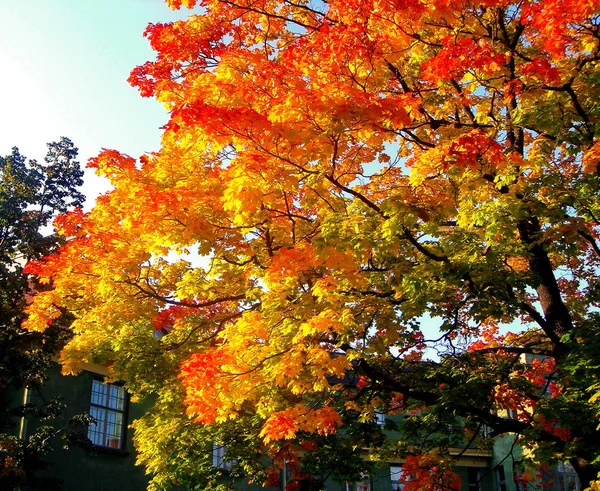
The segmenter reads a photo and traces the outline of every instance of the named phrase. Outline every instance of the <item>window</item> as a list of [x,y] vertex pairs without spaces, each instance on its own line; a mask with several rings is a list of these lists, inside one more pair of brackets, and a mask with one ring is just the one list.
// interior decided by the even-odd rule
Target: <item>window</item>
[[385,426],[385,421],[386,421],[384,412],[380,410],[375,410],[374,417],[374,419],[375,423],[379,426]]
[[96,424],[90,424],[88,431],[88,437],[94,445],[107,448],[120,449],[124,449],[124,440],[126,416],[126,394],[125,389],[121,386],[113,384],[106,384],[99,380],[93,380],[90,411],[90,415],[96,420]]
[[501,463],[496,469],[497,486],[497,490],[500,491],[507,491],[507,487],[505,475],[504,467]]
[[368,473],[364,472],[361,475],[361,481],[356,483],[355,490],[358,491],[371,491],[370,479],[370,475]]
[[560,491],[581,491],[581,487],[575,471],[572,465],[568,463],[559,463],[557,470],[557,474],[559,487]]
[[346,482],[343,487],[344,491],[371,491],[370,477],[367,473],[363,473],[361,477],[361,481],[354,484],[354,486],[352,482]]
[[468,490],[471,491],[482,491],[482,473],[480,469],[472,467],[467,468],[467,472]]
[[213,467],[223,470],[229,471],[233,466],[235,462],[230,460],[226,460],[225,456],[226,450],[226,446],[223,445],[213,444],[212,459],[213,463]]
[[404,487],[404,482],[400,482],[402,475],[402,466],[390,466],[391,490],[394,491],[403,491]]

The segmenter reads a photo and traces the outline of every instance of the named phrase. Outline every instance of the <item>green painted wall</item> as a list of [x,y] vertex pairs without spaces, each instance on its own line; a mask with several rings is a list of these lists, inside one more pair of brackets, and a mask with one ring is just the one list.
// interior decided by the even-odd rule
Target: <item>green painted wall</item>
[[[62,449],[60,441],[54,442],[54,451],[47,458],[54,463],[47,471],[45,475],[61,478],[64,491],[145,491],[147,480],[142,468],[135,466],[135,451],[131,442],[132,430],[126,428],[125,447],[122,452],[100,449],[90,451],[78,448]],[[37,398],[51,398],[60,395],[67,406],[62,415],[62,423],[66,422],[72,415],[89,413],[91,396],[92,380],[98,376],[86,371],[76,376],[62,376],[58,366],[56,366],[41,394],[31,393],[32,403]],[[143,413],[144,409],[141,405],[129,405],[128,424]],[[27,424],[29,430],[38,423],[29,420]],[[82,427],[82,432],[87,435],[87,428]]]

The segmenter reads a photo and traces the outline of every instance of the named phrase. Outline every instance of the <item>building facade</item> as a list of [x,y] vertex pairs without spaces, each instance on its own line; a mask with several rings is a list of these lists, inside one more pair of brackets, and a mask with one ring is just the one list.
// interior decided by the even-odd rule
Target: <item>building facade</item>
[[[62,449],[59,442],[48,458],[53,464],[44,472],[60,480],[65,491],[144,491],[149,481],[142,468],[135,465],[136,454],[132,441],[132,431],[128,426],[145,412],[144,405],[132,404],[122,384],[104,382],[105,372],[102,367],[85,365],[78,376],[61,376],[58,364],[54,369],[42,393],[28,393],[24,395],[27,401],[35,403],[37,398],[51,398],[59,395],[67,406],[62,415],[63,423],[76,414],[90,414],[97,422],[81,429],[92,443],[89,449],[77,448]],[[455,453],[457,460],[456,473],[460,475],[462,482],[461,491],[526,491],[526,487],[515,480],[515,473],[518,469],[519,449],[514,449],[513,440],[509,435],[495,440],[493,448],[456,448]],[[402,461],[392,461],[378,466],[373,473],[356,482],[336,482],[328,479],[322,488],[326,491],[403,491],[404,485],[400,480],[402,472]],[[581,491],[574,471],[566,464],[545,473],[542,479],[546,490],[554,491]],[[212,461],[214,466],[222,470],[225,482],[233,464],[224,460],[224,447],[212,445]],[[282,485],[278,487],[263,487],[240,480],[234,482],[233,486],[240,491],[281,490],[286,477],[282,475]],[[19,430],[21,438],[26,438],[37,422],[23,420]],[[384,417],[379,415],[375,424],[384,424]]]

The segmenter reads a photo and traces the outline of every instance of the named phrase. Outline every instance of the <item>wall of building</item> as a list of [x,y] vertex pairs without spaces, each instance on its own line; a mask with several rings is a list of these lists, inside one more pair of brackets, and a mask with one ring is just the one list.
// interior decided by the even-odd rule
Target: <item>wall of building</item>
[[[48,457],[55,464],[48,469],[48,476],[61,478],[64,491],[144,491],[148,481],[144,473],[144,469],[135,465],[136,454],[132,442],[132,429],[126,428],[124,446],[122,450],[96,448],[89,450],[74,448],[62,450],[60,442],[55,442],[56,450]],[[461,451],[461,466],[455,469],[462,479],[462,491],[518,491],[513,478],[513,462],[520,458],[519,450],[513,447],[513,439],[508,436],[496,440],[493,452],[473,448]],[[60,395],[67,407],[63,416],[64,423],[75,414],[89,414],[93,380],[98,378],[98,374],[84,369],[78,376],[62,376],[57,364],[42,394],[31,394],[32,399],[41,398],[49,399]],[[369,484],[369,491],[393,491],[393,487],[389,464],[383,464],[370,476],[365,478],[364,482]],[[355,491],[363,489],[355,483],[340,483],[329,480],[322,489],[329,491]],[[127,425],[144,414],[145,406],[138,404],[129,404],[127,412]],[[234,486],[241,491],[275,491],[283,487],[263,488],[256,484],[239,481]],[[505,478],[503,485],[499,482],[497,468],[503,468]],[[30,431],[37,423],[31,420],[28,424]],[[87,435],[87,427],[80,430]],[[310,488],[306,486],[299,491]]]
[[[126,427],[123,450],[104,449],[96,448],[89,450],[78,448],[63,449],[60,439],[54,442],[54,450],[47,458],[54,463],[47,469],[47,475],[61,479],[64,491],[146,491],[147,480],[143,468],[135,466],[135,451],[131,440],[132,430]],[[89,414],[90,408],[92,382],[98,375],[85,370],[76,376],[61,376],[58,364],[54,369],[42,393],[31,393],[32,403],[37,398],[51,398],[61,396],[66,407],[62,414],[61,420],[57,425],[66,424],[69,418],[77,414]],[[143,406],[128,404],[127,423],[141,416],[144,410]],[[28,430],[41,423],[28,420]],[[87,434],[87,427],[81,427],[82,433]]]

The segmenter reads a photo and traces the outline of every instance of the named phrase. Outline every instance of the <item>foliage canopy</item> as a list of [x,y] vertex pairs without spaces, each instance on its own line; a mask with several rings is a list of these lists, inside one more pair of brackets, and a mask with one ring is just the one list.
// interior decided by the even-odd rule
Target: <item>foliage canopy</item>
[[[227,444],[247,474],[263,479],[268,471],[252,465],[263,447],[275,459],[291,461],[303,445],[326,446],[343,424],[371,421],[374,411],[419,412],[420,418],[407,418],[403,441],[382,443],[379,448],[416,459],[446,458],[451,441],[430,437],[459,417],[472,436],[484,425],[494,433],[514,433],[533,464],[557,459],[571,461],[585,484],[595,477],[600,449],[597,426],[598,403],[589,401],[599,370],[599,193],[600,35],[599,3],[594,0],[434,0],[430,1],[380,0],[281,1],[275,0],[167,0],[170,7],[200,8],[184,21],[149,25],[146,34],[158,57],[133,70],[130,80],[145,96],[160,99],[170,113],[160,152],[136,160],[109,149],[90,163],[115,186],[89,213],[75,212],[61,217],[56,225],[69,240],[60,252],[28,267],[55,288],[39,294],[29,310],[28,329],[43,331],[64,308],[74,315],[74,337],[61,355],[68,371],[80,360],[111,363],[116,376],[127,378],[134,393],[158,397],[156,412],[137,424],[142,459],[162,487],[189,474],[193,461],[163,459],[156,448],[175,448],[169,437],[176,427],[184,439],[200,433]],[[439,334],[425,329],[426,317],[438,325]],[[195,423],[180,414],[182,401]]]

